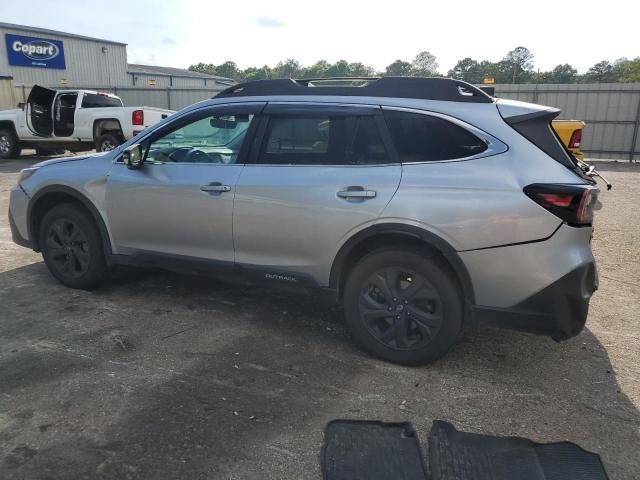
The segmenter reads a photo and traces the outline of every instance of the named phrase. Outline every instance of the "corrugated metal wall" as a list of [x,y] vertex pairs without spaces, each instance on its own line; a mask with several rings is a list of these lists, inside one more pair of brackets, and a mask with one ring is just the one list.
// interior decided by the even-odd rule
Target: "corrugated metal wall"
[[222,85],[218,85],[214,87],[194,89],[195,88],[160,88],[156,87],[148,88],[119,88],[111,89],[112,92],[122,98],[125,105],[143,105],[178,110],[184,107],[203,100],[211,98],[226,87]]
[[[96,79],[100,79],[100,83],[109,86],[123,86],[131,84],[131,79],[127,72],[127,66],[126,45],[82,39],[47,33],[31,32],[19,29],[0,28],[0,75],[11,75],[15,85],[24,84],[31,85],[36,84],[50,86],[64,86],[60,81],[65,78],[68,85],[79,85],[96,84]],[[35,68],[31,67],[9,66],[8,62],[5,37],[5,33],[24,35],[63,41],[66,69]]]
[[559,118],[584,120],[587,125],[583,134],[581,148],[589,158],[611,158],[640,159],[640,83],[623,84],[619,83],[608,84],[522,84],[518,85],[502,84],[494,86],[496,96],[552,106],[563,110]]
[[[176,110],[192,104],[212,97],[227,87],[218,83],[217,85],[205,88],[173,88],[151,87],[146,88],[130,87],[113,87],[113,88],[89,86],[69,87],[73,88],[103,91],[108,91],[121,97],[126,106],[151,106]],[[24,102],[28,96],[31,88],[23,85],[17,85],[14,88],[16,102]]]

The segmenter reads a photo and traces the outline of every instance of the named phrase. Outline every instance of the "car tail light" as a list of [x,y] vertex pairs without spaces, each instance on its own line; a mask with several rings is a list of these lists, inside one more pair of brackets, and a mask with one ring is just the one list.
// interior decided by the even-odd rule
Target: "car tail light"
[[586,225],[590,225],[593,220],[594,208],[597,202],[597,198],[599,190],[591,186],[587,186],[556,184],[531,184],[524,188],[525,194],[543,207],[569,224],[575,226]]
[[569,143],[569,148],[579,148],[581,143],[582,133],[582,129],[577,129],[579,130],[574,130],[571,136]]
[[132,113],[132,124],[135,125],[144,125],[144,114],[143,110],[134,110]]

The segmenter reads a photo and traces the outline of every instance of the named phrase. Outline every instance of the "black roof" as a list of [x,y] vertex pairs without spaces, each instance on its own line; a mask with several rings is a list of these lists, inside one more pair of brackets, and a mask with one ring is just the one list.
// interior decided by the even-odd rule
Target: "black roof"
[[406,77],[386,76],[388,77],[346,77],[323,79],[284,79],[260,80],[238,84],[224,90],[213,98],[221,98],[275,95],[316,95],[386,97],[423,99],[479,103],[492,103],[493,99],[476,87],[468,83],[458,80],[446,78]]

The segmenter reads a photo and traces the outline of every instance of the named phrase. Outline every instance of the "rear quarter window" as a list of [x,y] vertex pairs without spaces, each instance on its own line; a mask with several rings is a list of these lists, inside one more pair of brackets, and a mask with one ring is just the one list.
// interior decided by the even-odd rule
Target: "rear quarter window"
[[85,94],[83,97],[81,106],[84,108],[91,108],[114,107],[123,107],[122,101],[118,98],[112,97],[106,95],[90,94]]
[[431,115],[400,111],[384,110],[384,116],[395,148],[402,163],[425,162],[459,159],[476,155],[485,151],[488,147],[484,141],[469,131],[445,119]]

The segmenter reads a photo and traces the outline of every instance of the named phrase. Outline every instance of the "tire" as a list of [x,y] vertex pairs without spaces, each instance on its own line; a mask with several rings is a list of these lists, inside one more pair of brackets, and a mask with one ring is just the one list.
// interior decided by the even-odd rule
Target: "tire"
[[363,257],[350,272],[346,282],[343,300],[346,322],[355,341],[368,352],[389,362],[405,365],[424,365],[439,359],[453,347],[461,333],[463,320],[463,306],[462,297],[456,281],[448,266],[442,260],[421,249],[394,247],[376,250]]
[[90,215],[81,207],[74,204],[68,203],[55,206],[45,214],[40,224],[39,243],[45,263],[53,276],[64,285],[79,289],[93,289],[103,281],[107,270],[102,242],[98,229]]
[[118,146],[123,143],[122,137],[116,134],[112,133],[105,133],[99,137],[96,141],[96,152],[103,152],[110,151]]
[[20,143],[18,139],[13,131],[9,129],[0,129],[0,159],[14,159],[19,158],[21,151]]

